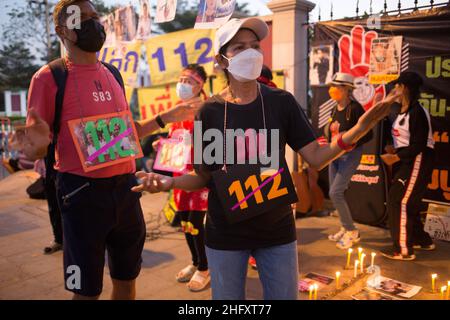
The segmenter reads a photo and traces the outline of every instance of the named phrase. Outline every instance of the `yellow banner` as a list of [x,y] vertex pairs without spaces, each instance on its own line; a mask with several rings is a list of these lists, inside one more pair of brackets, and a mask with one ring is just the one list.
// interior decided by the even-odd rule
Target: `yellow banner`
[[[160,86],[154,86],[150,88],[146,88],[138,89],[138,98],[140,118],[142,120],[148,119],[153,117],[160,113],[168,110],[175,106],[180,100],[176,94],[176,82]],[[208,97],[211,91],[210,88],[209,83],[206,83],[204,87],[205,92]]]
[[[138,98],[140,119],[143,120],[151,118],[155,116],[159,113],[164,112],[172,108],[180,101],[176,94],[176,82],[165,84],[167,85],[154,86],[147,88],[138,89]],[[215,77],[209,78],[204,87],[205,92],[208,97],[212,94],[217,94],[227,87],[227,80],[223,73],[219,73]],[[274,71],[273,74],[273,81],[280,89],[284,89],[284,77],[283,73]]]
[[174,107],[179,100],[176,94],[176,83],[172,84],[168,84],[163,86],[156,86],[149,88],[138,89],[138,98],[140,118],[141,120],[145,120],[151,118],[155,116],[159,113],[166,111]]
[[189,64],[196,63],[202,65],[208,74],[212,74],[214,57],[213,48],[214,30],[207,29],[203,30],[190,29],[158,36],[150,39],[145,42],[148,62],[150,69],[151,82],[153,86],[176,82],[178,79],[181,70]]
[[127,85],[125,85],[125,90],[126,98],[129,105],[131,102],[132,97],[134,90],[134,88]]
[[104,62],[110,63],[119,69],[123,78],[125,85],[133,88],[136,87],[136,84],[138,72],[138,66],[139,58],[141,54],[141,50],[142,42],[134,42],[132,43],[122,44],[116,47],[104,47],[99,53],[99,59]]

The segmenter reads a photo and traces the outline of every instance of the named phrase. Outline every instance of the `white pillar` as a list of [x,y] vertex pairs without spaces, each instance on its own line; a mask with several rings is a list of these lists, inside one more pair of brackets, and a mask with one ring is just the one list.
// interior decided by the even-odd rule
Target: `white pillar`
[[[306,24],[308,20],[308,13],[315,7],[314,3],[304,0],[273,0],[268,3],[269,8],[273,13],[273,59],[272,64],[274,70],[284,70],[286,74],[285,78],[286,90],[292,93],[305,111],[307,108],[307,94],[308,86],[307,79],[308,71],[307,67],[308,51],[308,29]],[[297,158],[293,150],[287,147],[286,157],[290,170],[296,169]]]
[[11,95],[11,91],[6,91],[4,92],[5,104],[5,113],[7,117],[13,116],[12,115],[12,106]]
[[26,117],[27,113],[27,92],[26,90],[22,90],[21,92],[20,90],[20,98],[21,108],[21,112],[20,112],[22,117]]

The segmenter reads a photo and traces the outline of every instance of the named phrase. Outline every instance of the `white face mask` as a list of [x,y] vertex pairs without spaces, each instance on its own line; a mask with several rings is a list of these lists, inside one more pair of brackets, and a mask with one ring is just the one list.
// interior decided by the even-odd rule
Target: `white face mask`
[[177,83],[176,91],[177,95],[181,100],[186,101],[192,99],[195,95],[193,92],[193,86],[189,84],[185,83]]
[[229,61],[228,71],[233,75],[233,77],[237,80],[241,82],[251,81],[255,80],[260,76],[263,64],[263,54],[259,51],[255,49],[251,48],[243,51],[231,58],[223,57]]

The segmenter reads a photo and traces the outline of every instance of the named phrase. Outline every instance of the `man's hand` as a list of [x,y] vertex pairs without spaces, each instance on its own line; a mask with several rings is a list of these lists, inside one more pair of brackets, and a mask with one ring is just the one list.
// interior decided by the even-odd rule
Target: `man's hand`
[[173,108],[162,114],[161,113],[162,120],[166,123],[179,122],[187,120],[192,120],[195,116],[200,108],[203,104],[200,98],[196,98],[186,102],[180,103]]
[[380,156],[383,161],[386,165],[391,166],[397,162],[401,160],[400,159],[396,154],[391,154],[387,153]]
[[36,113],[34,109],[30,109],[28,116],[29,121],[27,125],[15,128],[15,132],[9,140],[9,145],[11,149],[23,152],[28,159],[33,161],[36,160],[41,159],[46,156],[48,146],[51,142],[50,137],[50,130],[48,124]]
[[154,173],[147,173],[142,171],[136,172],[136,177],[141,180],[141,184],[130,189],[134,192],[141,192],[146,191],[152,193],[158,193],[164,191],[168,191],[173,188],[174,182],[174,178],[172,177],[161,175]]

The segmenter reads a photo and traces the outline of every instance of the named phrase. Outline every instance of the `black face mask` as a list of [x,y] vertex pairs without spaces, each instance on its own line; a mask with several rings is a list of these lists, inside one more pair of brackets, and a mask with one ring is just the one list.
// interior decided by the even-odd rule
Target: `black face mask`
[[106,34],[103,25],[99,22],[93,19],[89,19],[81,23],[81,29],[74,29],[77,35],[77,41],[75,45],[84,51],[91,52],[98,52],[102,48],[104,43],[106,39]]

